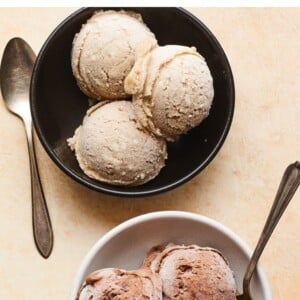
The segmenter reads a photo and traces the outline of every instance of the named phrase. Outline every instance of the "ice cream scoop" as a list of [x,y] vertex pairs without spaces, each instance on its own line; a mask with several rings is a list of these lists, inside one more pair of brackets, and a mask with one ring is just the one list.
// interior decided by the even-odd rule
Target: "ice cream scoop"
[[200,247],[196,245],[169,245],[166,247],[155,247],[149,252],[144,262],[144,267],[149,267],[152,271],[160,276],[163,286],[163,299],[170,300],[180,299],[181,300],[189,300],[193,299],[202,300],[232,300],[236,299],[236,285],[233,274],[229,266],[227,261],[224,257],[218,250],[206,247]]
[[146,39],[150,38],[156,41],[154,35],[143,22],[140,14],[129,11],[118,11],[108,10],[106,11],[98,11],[83,25],[79,33],[75,34],[71,55],[72,70],[80,89],[88,96],[94,99],[123,99],[129,96],[125,93],[123,85],[124,80],[130,71],[135,61],[135,50],[139,44]]
[[77,300],[106,300],[110,299],[121,300],[162,300],[162,286],[161,281],[157,274],[152,273],[149,269],[141,269],[133,271],[127,271],[115,268],[106,268],[92,273],[87,277],[85,282],[78,293]]
[[124,85],[126,93],[133,95],[133,101],[139,120],[143,126],[152,132],[171,141],[175,140],[178,136],[187,132],[192,128],[198,125],[208,116],[214,95],[213,80],[209,69],[204,58],[198,53],[194,47],[188,47],[176,45],[169,45],[161,47],[154,47],[153,43],[146,40],[143,47],[139,47],[137,54],[137,61],[125,80]]
[[82,170],[90,177],[95,179],[101,181],[116,185],[140,185],[156,177],[164,165],[165,160],[167,156],[166,147],[166,142],[162,139],[150,134],[141,127],[136,119],[131,101],[114,101],[112,102],[101,102],[89,109],[83,121],[83,123],[75,132],[74,136],[68,140],[69,146],[75,151],[76,157]]

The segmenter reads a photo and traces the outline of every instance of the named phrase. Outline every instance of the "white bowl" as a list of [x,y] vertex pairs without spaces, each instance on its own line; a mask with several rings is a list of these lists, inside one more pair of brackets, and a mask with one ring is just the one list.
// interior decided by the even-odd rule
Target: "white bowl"
[[[251,252],[245,243],[235,234],[223,225],[209,218],[197,214],[178,211],[166,211],[145,214],[126,221],[111,230],[98,240],[85,257],[82,262],[76,275],[71,289],[70,300],[74,300],[79,289],[86,276],[93,271],[101,268],[110,267],[117,267],[127,269],[135,269],[140,267],[146,253],[152,246],[171,242],[179,244],[196,244],[202,246],[207,246],[215,248],[221,251],[229,261],[230,266],[234,273],[239,291],[241,291],[243,276],[247,266]],[[272,299],[269,285],[264,272],[259,266],[251,282],[251,293],[254,300],[270,300]]]

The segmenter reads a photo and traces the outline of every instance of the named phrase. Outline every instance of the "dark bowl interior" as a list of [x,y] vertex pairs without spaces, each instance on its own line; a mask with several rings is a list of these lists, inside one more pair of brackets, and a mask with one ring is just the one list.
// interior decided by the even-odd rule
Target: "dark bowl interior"
[[155,179],[143,185],[136,187],[118,187],[96,181],[88,177],[81,171],[74,154],[67,145],[66,139],[72,136],[76,128],[80,125],[88,107],[87,97],[78,89],[71,70],[70,57],[73,37],[80,29],[82,24],[92,15],[96,8],[85,8],[77,11],[61,23],[48,38],[37,57],[32,77],[30,94],[32,115],[35,128],[42,143],[49,155],[62,170],[76,180],[86,186],[95,190],[121,196],[142,196],[154,194],[169,190],[187,181],[203,169],[214,157],[222,145],[230,128],[234,107],[234,87],[231,69],[224,52],[217,40],[201,21],[183,9],[179,8],[129,8],[140,13],[148,27],[154,32],[160,45],[171,44],[178,44],[195,47],[205,58],[213,76],[215,96],[209,117],[198,126],[182,137],[177,142],[168,144],[168,157],[166,165]]

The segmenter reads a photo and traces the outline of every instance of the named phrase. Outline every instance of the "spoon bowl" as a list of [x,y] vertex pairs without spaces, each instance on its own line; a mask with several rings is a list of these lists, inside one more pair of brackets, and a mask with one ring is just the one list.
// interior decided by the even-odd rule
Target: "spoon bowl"
[[10,111],[22,119],[26,119],[30,118],[30,108],[28,100],[29,98],[29,89],[32,71],[35,59],[35,55],[29,45],[20,38],[14,38],[9,41],[6,47],[1,63],[0,79],[1,85],[1,91],[7,107]]

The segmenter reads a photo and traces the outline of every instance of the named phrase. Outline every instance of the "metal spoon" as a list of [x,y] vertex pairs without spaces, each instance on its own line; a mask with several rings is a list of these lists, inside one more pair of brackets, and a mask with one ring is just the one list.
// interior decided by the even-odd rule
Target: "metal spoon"
[[255,270],[259,259],[274,229],[278,223],[283,213],[287,207],[289,203],[297,189],[300,183],[300,162],[298,161],[293,164],[289,165],[285,171],[282,178],[274,201],[270,212],[260,237],[256,247],[248,265],[243,281],[243,294],[237,296],[237,300],[252,300],[249,289],[250,285],[250,281]]
[[34,238],[36,246],[40,253],[44,258],[48,258],[51,253],[53,246],[53,233],[48,211],[43,192],[39,176],[36,160],[32,136],[32,124],[29,101],[29,95],[30,81],[35,58],[34,52],[26,42],[20,38],[13,38],[8,43],[5,48],[1,63],[0,76],[1,91],[5,102],[9,111],[21,118],[24,124],[27,136],[30,163],[31,179],[32,214]]

